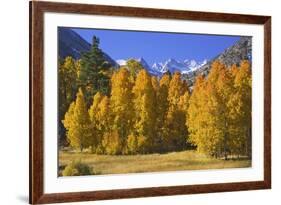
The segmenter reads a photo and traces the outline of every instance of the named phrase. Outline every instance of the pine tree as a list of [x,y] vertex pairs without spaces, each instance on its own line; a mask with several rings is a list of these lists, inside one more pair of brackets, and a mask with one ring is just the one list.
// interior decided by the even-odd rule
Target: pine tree
[[144,137],[146,143],[144,151],[148,152],[153,149],[155,142],[154,135],[156,115],[155,109],[156,103],[156,97],[154,89],[152,84],[150,75],[143,68],[138,74],[135,82],[135,86],[133,87],[134,101],[134,109],[136,114],[135,118],[134,127],[134,131],[137,136]]
[[77,94],[76,101],[72,103],[71,104],[68,111],[65,116],[65,120],[63,120],[63,123],[67,131],[67,137],[71,146],[75,148],[79,148],[81,152],[82,151],[84,147],[85,148],[90,146],[90,128],[89,130],[90,122],[89,117],[83,93],[81,89],[80,88]]
[[91,102],[91,98],[99,91],[103,94],[108,95],[110,92],[109,82],[109,78],[106,73],[107,72],[108,72],[111,66],[105,59],[104,57],[104,53],[102,51],[99,47],[99,39],[95,36],[93,36],[93,42],[90,51],[82,53],[81,62],[81,68],[79,72],[79,86],[81,86],[82,87],[85,94],[86,101],[88,106]]

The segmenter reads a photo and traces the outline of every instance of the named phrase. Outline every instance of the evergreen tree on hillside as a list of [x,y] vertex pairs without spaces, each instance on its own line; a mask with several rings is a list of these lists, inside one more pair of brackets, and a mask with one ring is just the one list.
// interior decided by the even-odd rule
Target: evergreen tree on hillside
[[79,74],[79,86],[81,86],[82,87],[85,94],[86,101],[88,106],[91,102],[91,99],[99,90],[102,94],[107,95],[110,93],[109,80],[108,73],[111,65],[105,60],[104,55],[102,51],[99,47],[99,39],[95,36],[93,36],[93,40],[92,45],[90,51],[82,53],[81,62],[81,68]]

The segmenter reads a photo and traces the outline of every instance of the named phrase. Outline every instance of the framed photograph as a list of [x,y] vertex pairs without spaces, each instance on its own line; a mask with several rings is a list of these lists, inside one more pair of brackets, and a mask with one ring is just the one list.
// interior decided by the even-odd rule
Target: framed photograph
[[30,5],[30,203],[38,204],[158,196],[263,189],[271,189],[271,16],[263,16],[125,7],[32,1]]

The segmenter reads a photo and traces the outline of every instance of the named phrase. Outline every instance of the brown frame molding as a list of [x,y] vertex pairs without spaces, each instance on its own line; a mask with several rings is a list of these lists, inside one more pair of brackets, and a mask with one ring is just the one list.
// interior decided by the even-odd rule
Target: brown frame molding
[[[111,6],[48,2],[32,1],[29,2],[30,30],[29,43],[30,41],[30,87],[30,103],[29,107],[30,113],[30,141],[29,148],[30,162],[29,166],[30,172],[29,179],[29,202],[33,204],[84,201],[128,198],[145,197],[204,193],[248,190],[267,189],[271,189],[271,16],[266,16],[246,15],[190,11],[157,9],[129,7]],[[216,22],[241,23],[248,24],[259,24],[264,26],[264,181],[212,184],[159,187],[113,190],[65,193],[44,194],[43,187],[44,182],[43,177],[43,105],[43,94],[44,90],[43,85],[43,27],[44,21],[43,16],[45,12],[69,13],[88,14],[115,16],[122,16],[171,19]]]

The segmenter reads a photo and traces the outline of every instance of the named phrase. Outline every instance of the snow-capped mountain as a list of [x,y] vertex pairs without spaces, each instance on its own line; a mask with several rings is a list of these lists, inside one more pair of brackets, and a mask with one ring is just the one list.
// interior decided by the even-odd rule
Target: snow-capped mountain
[[152,67],[152,69],[163,74],[169,71],[169,72],[173,73],[177,71],[181,72],[182,74],[192,72],[196,70],[207,63],[207,60],[201,61],[203,62],[198,62],[194,60],[189,60],[187,59],[182,62],[178,61],[174,59],[171,58],[166,61],[167,62],[161,63],[154,63]]
[[127,60],[121,59],[117,60],[116,59],[116,63],[120,66],[125,66],[127,64]]
[[[160,76],[167,72],[173,73],[177,71],[182,73],[183,74],[187,74],[196,70],[207,63],[207,60],[202,61],[198,62],[194,60],[185,60],[182,62],[176,60],[172,58],[171,58],[164,62],[155,63],[150,67],[146,61],[142,58],[130,58],[135,60],[141,64],[150,74]],[[125,60],[123,59],[120,59],[116,61],[119,66],[125,66],[130,59]]]
[[141,57],[142,58],[131,58],[126,60],[122,59],[116,60],[116,63],[120,66],[126,66],[128,60],[132,59],[135,60],[140,63],[143,67],[145,69],[151,74],[154,75],[161,75],[161,73],[151,68],[145,60]]
[[187,68],[188,68],[190,69],[186,71],[182,71],[182,74],[189,74],[187,73],[193,72],[197,70],[206,64],[207,64],[208,61],[206,59],[202,61],[196,62],[198,61],[185,59],[183,63],[185,64]]

